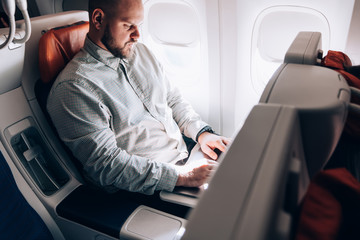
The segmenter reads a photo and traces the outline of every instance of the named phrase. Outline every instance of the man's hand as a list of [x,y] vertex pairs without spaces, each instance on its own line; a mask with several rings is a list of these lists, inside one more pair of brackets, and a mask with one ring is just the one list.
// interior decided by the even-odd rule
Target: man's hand
[[213,149],[217,149],[223,152],[226,150],[227,146],[230,142],[230,139],[207,132],[203,132],[198,138],[198,141],[201,147],[201,150],[207,155],[214,160],[217,160],[218,156]]
[[176,186],[195,187],[199,187],[204,184],[210,175],[215,169],[218,164],[217,162],[211,160],[203,159],[187,165],[181,166],[175,166],[179,174]]

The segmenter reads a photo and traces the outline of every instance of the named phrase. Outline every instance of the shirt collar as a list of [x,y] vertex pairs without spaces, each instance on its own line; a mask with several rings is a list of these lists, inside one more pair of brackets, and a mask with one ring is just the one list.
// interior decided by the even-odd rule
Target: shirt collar
[[90,40],[88,36],[87,36],[85,40],[84,47],[85,50],[96,59],[101,62],[113,69],[116,70],[117,70],[121,61],[121,59],[115,56],[107,50],[103,49]]

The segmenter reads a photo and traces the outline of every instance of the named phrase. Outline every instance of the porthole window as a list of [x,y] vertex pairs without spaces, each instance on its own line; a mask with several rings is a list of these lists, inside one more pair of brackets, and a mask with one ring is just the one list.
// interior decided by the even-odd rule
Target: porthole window
[[290,6],[277,6],[266,9],[259,14],[254,25],[251,48],[251,77],[254,89],[259,94],[260,94],[273,74],[283,61],[285,54],[292,42],[300,31],[314,31],[322,33],[322,49],[326,50],[329,48],[330,36],[329,24],[325,16],[315,10],[310,8]]
[[182,1],[174,1],[173,3],[157,1],[148,1],[145,4],[147,14],[144,29],[144,36],[143,40],[145,44],[149,46],[159,60],[162,62],[169,77],[180,88],[185,88],[190,87],[199,80],[201,69],[201,55],[200,32],[200,25],[198,17],[194,9],[189,5]]

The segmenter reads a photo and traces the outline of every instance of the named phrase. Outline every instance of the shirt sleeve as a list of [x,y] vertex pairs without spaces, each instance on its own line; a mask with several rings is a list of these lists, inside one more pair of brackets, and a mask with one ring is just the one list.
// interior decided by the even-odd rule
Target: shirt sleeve
[[173,116],[179,127],[182,133],[186,136],[196,141],[196,137],[199,131],[209,124],[205,123],[207,122],[202,121],[200,115],[196,113],[190,103],[183,98],[178,88],[176,87],[167,79],[168,96],[167,99],[169,107],[173,110]]
[[111,116],[104,105],[96,95],[96,91],[92,89],[83,82],[74,80],[62,82],[51,90],[48,100],[47,109],[61,139],[71,151],[75,157],[82,163],[84,172],[91,181],[100,186],[105,188],[109,188],[113,187],[146,194],[152,194],[157,190],[165,190],[172,191],[176,184],[178,175],[174,166],[166,163],[162,163],[138,156],[129,154],[124,150],[119,148],[116,143],[115,135],[111,128]]

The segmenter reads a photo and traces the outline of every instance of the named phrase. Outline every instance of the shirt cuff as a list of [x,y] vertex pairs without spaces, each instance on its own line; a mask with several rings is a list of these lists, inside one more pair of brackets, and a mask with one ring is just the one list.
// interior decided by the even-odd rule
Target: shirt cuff
[[175,168],[175,167],[170,164],[163,164],[161,177],[159,181],[156,189],[159,190],[165,190],[171,192],[173,191],[176,185],[178,178],[178,173]]
[[198,139],[201,134],[205,132],[214,133],[215,133],[211,127],[210,126],[206,126],[204,127],[197,133],[196,137],[195,141],[196,140],[197,143],[198,141]]
[[205,127],[206,126],[208,126],[208,124],[202,121],[197,121],[195,122],[194,122],[188,126],[187,127],[184,131],[184,135],[194,140],[194,142],[199,131]]

